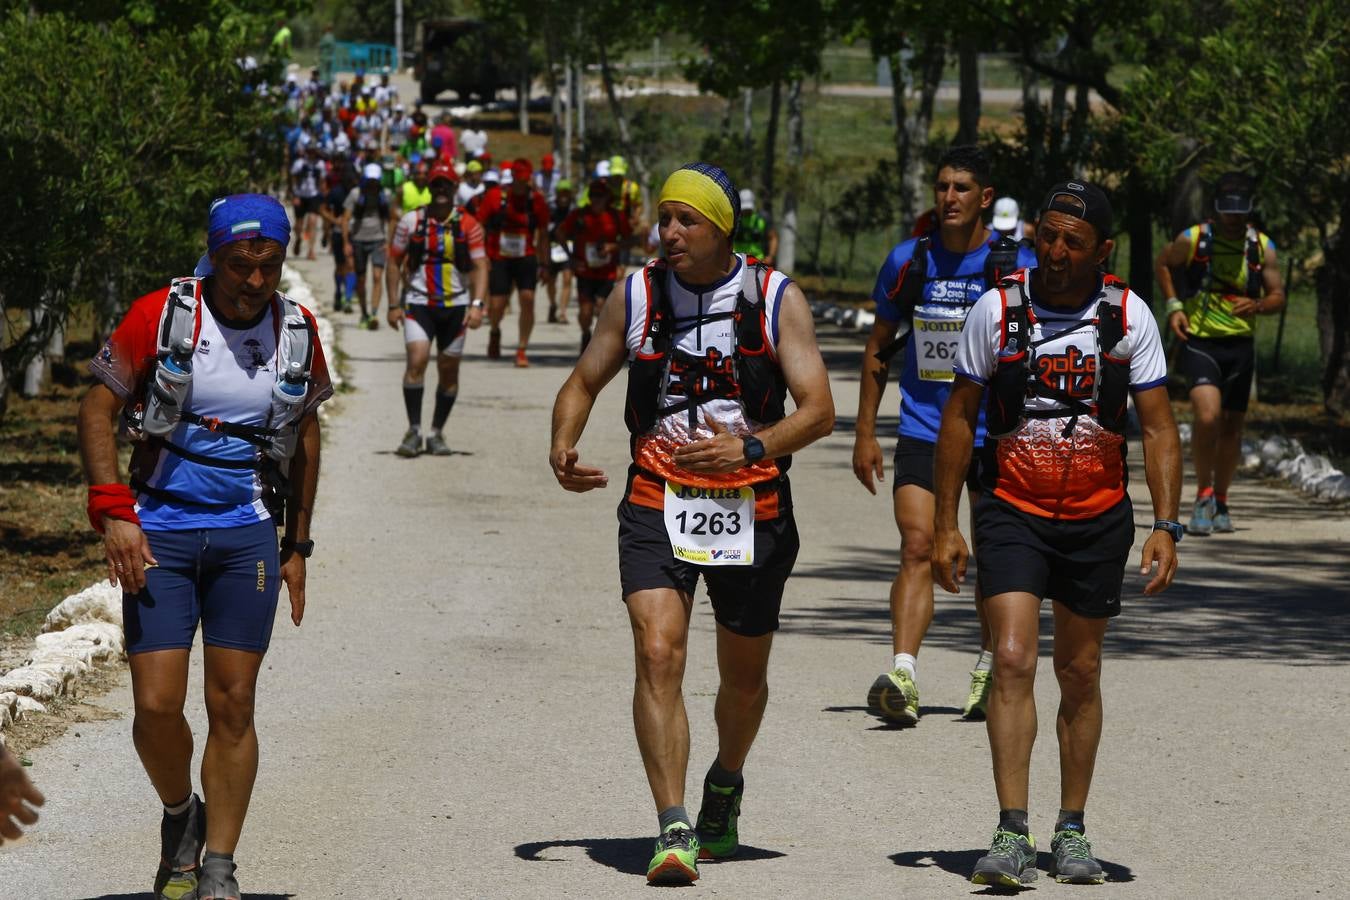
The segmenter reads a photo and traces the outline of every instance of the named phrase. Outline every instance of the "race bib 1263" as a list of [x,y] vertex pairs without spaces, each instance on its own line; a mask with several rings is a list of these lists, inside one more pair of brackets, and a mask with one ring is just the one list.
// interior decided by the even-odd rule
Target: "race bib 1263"
[[499,247],[501,256],[505,258],[519,258],[524,256],[526,251],[526,234],[502,233],[499,239]]
[[754,492],[752,487],[732,488],[704,488],[684,486],[667,481],[664,505],[664,518],[674,558],[685,562],[711,566],[752,564],[754,545]]
[[608,266],[611,262],[611,258],[610,254],[606,252],[603,244],[593,243],[587,243],[585,253],[587,266],[592,269],[602,269]]

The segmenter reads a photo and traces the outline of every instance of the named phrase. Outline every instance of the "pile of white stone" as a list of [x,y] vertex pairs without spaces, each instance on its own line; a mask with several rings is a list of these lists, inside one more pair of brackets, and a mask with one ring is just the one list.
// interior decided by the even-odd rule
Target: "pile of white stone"
[[3,741],[3,730],[26,713],[45,711],[48,703],[68,693],[77,680],[98,664],[122,659],[125,649],[122,621],[121,590],[101,582],[66,598],[49,612],[30,656],[24,664],[0,675],[0,741]]
[[[1259,441],[1244,440],[1241,450],[1241,467],[1246,471],[1284,479],[1300,490],[1318,498],[1341,501],[1350,499],[1350,476],[1336,468],[1328,457],[1307,452],[1297,440],[1280,436],[1272,436]],[[1190,423],[1183,423],[1178,426],[1183,443],[1189,443],[1191,432]]]

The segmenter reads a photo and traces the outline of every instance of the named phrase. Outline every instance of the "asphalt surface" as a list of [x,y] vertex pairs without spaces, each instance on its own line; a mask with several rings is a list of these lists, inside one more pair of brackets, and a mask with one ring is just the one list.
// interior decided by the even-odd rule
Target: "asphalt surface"
[[[326,430],[305,623],[291,627],[283,600],[258,694],[261,771],[237,860],[246,897],[627,897],[642,889],[656,821],[630,725],[631,641],[616,579],[614,514],[628,452],[618,382],[601,397],[581,446],[582,458],[611,472],[611,488],[578,497],[556,487],[546,463],[551,402],[576,353],[576,326],[539,325],[528,371],[483,359],[487,331],[472,332],[448,436],[455,456],[404,460],[391,453],[403,434],[401,336],[360,330],[347,315],[338,321],[350,384]],[[1346,583],[1350,525],[1344,510],[1317,505],[1287,490],[1242,480],[1233,493],[1237,534],[1183,542],[1179,583],[1159,598],[1142,598],[1139,575],[1128,574],[1125,612],[1107,634],[1105,732],[1086,822],[1112,882],[1095,890],[1038,882],[1039,893],[1144,897],[1301,896],[1332,893],[1347,826],[1350,631]],[[822,337],[840,417],[835,434],[799,455],[792,473],[802,548],[772,660],[770,708],[747,768],[739,860],[705,865],[696,892],[727,897],[961,896],[978,890],[964,880],[988,841],[997,815],[983,726],[959,720],[978,634],[968,596],[942,598],[919,664],[923,718],[916,730],[892,731],[862,708],[867,687],[889,662],[887,591],[899,554],[888,496],[868,496],[849,469],[859,340],[832,331]],[[34,754],[33,775],[50,800],[28,840],[0,850],[0,897],[27,900],[145,897],[157,864],[159,807],[132,749],[126,682],[96,702],[126,717],[82,725]],[[700,590],[685,685],[693,738],[689,806],[715,750],[713,618]],[[1045,643],[1037,692],[1041,736],[1033,761],[1031,824],[1045,851],[1058,802],[1054,680]],[[1136,556],[1152,517],[1135,447]],[[188,707],[200,750],[205,733],[197,656]],[[329,262],[297,263],[322,298],[331,296]]]

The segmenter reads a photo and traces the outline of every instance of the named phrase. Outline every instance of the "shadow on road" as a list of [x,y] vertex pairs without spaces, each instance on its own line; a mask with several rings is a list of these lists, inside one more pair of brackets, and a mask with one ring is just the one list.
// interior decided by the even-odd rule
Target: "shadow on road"
[[[86,900],[155,900],[150,892],[106,894],[95,897],[84,898]],[[299,896],[291,893],[257,893],[249,892],[248,897],[252,900],[285,900]]]
[[[593,861],[626,874],[645,875],[647,865],[652,855],[653,839],[648,837],[600,838],[531,842],[518,845],[514,848],[515,855],[522,860],[538,862],[566,862],[566,860],[544,858],[540,855],[551,848],[575,847],[582,848]],[[785,856],[782,852],[741,845],[737,854],[733,859],[722,861],[728,863],[773,859]],[[701,861],[702,865],[714,861]]]
[[[976,863],[987,851],[980,849],[970,850],[947,850],[913,851],[892,854],[889,858],[898,866],[912,868],[927,868],[935,866],[951,874],[968,879]],[[1132,870],[1124,865],[1099,859],[1109,882],[1125,883],[1135,881]],[[1037,857],[1037,866],[1041,873],[1047,873],[1053,861],[1051,854],[1042,851]]]
[[[1347,571],[1344,543],[1334,540],[1312,540],[1297,544],[1273,543],[1261,532],[1189,539],[1181,545],[1179,579],[1164,593],[1150,597],[1142,595],[1143,580],[1136,567],[1145,534],[1139,528],[1126,572],[1123,614],[1111,623],[1107,636],[1107,652],[1111,657],[1152,659],[1226,657],[1300,665],[1350,661],[1350,608],[1343,578]],[[889,534],[867,536],[884,548],[838,547],[827,563],[799,565],[793,578],[875,584],[872,596],[844,595],[812,605],[793,604],[789,596],[782,617],[785,631],[848,639],[889,637],[890,621],[887,593],[896,569],[898,553]],[[971,602],[975,571],[972,563],[961,596],[937,592],[934,618],[924,643],[975,652],[978,642],[978,625]],[[1042,654],[1050,652],[1051,604],[1042,605]],[[1261,516],[1279,517],[1280,499],[1261,507]],[[1299,519],[1311,515],[1303,502]],[[1299,507],[1301,498],[1291,497],[1289,506]]]

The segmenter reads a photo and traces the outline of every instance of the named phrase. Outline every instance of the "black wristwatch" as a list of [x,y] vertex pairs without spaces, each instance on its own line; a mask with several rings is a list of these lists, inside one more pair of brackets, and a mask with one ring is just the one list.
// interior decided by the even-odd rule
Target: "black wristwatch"
[[296,541],[286,537],[282,537],[280,544],[280,550],[283,552],[292,551],[301,557],[307,559],[311,557],[314,549],[314,540]]
[[1171,535],[1175,543],[1179,543],[1182,539],[1185,532],[1184,528],[1179,522],[1168,520],[1156,520],[1152,526],[1152,530],[1157,531],[1165,531]]
[[748,463],[753,463],[763,459],[766,452],[764,446],[760,440],[752,435],[747,435],[742,438],[743,442],[743,453]]

